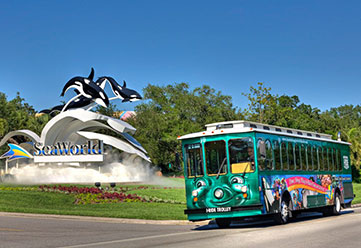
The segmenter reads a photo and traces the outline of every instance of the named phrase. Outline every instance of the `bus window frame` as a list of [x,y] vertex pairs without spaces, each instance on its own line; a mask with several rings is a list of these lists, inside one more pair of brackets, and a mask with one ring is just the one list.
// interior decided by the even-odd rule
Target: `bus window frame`
[[312,152],[312,146],[308,144],[304,147],[306,147],[306,165],[307,163],[306,168],[307,166],[306,171],[312,171],[313,169],[313,164],[312,159],[313,161]]
[[[204,142],[204,161],[205,169],[206,173],[204,173],[208,176],[213,176],[224,175],[228,174],[229,170],[229,160],[227,152],[228,152],[227,147],[227,141],[224,139],[221,139],[217,140],[212,140]],[[224,142],[225,156],[226,160],[225,164],[223,168],[225,168],[225,172],[224,173],[214,174],[210,174],[208,173],[207,158],[207,151],[206,144],[213,142]],[[223,162],[222,160],[221,164]],[[222,164],[218,165],[220,166]],[[218,169],[219,170],[219,166]]]
[[[244,137],[233,137],[227,140],[226,144],[227,148],[227,152],[229,167],[229,173],[233,174],[240,174],[238,173],[233,173],[232,170],[232,164],[230,150],[230,143],[234,140],[238,140],[249,139],[251,144],[250,146],[249,143],[247,149],[251,148],[253,152],[253,161],[252,160],[248,161],[250,162],[251,170],[253,171],[243,173],[254,173],[256,170],[256,157],[254,141],[252,138],[253,137],[246,136]],[[251,163],[253,162],[253,164]]]
[[[280,143],[281,157],[281,170],[283,171],[287,171],[289,170],[289,166],[288,149],[287,142],[282,142]],[[285,152],[285,155],[283,155],[283,152]],[[284,158],[286,158],[286,161],[284,161]],[[287,167],[287,168],[284,167],[288,166]]]
[[[287,146],[288,160],[288,167],[290,171],[295,171],[296,167],[295,162],[295,154],[294,143],[292,142],[287,142]],[[288,155],[290,155],[290,151],[289,146],[291,146],[292,151],[292,162],[291,160],[290,156]],[[291,161],[292,163],[291,165]]]
[[[186,156],[185,157],[186,163],[185,163],[187,167],[187,178],[204,177],[205,175],[205,171],[203,157],[203,147],[201,142],[196,142],[198,143],[185,144],[184,147],[185,152]],[[191,169],[189,165],[188,164],[188,158],[189,160],[187,153],[187,146],[194,145],[195,145],[198,144],[201,146],[198,148],[200,151],[200,158],[201,164],[200,168],[201,168],[203,173],[202,175],[195,173],[195,175],[190,176],[190,169]]]
[[[272,148],[273,152],[274,162],[274,170],[279,171],[283,170],[282,169],[282,163],[281,150],[281,146],[280,142],[277,141],[279,140],[273,140],[272,144],[273,150]],[[278,161],[277,161],[276,156],[276,154],[278,149],[278,154]],[[277,162],[278,162],[279,166],[277,169]],[[277,147],[277,150],[275,148]]]
[[322,171],[321,168],[321,161],[320,157],[322,156],[322,147],[320,146],[315,147],[317,148],[317,170],[315,171]]

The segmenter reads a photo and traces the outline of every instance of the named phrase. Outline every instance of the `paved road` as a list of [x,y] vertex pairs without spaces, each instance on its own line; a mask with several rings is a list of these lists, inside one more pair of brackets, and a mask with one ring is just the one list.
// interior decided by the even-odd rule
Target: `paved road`
[[0,247],[65,247],[69,248],[82,247],[202,247],[288,247],[297,248],[324,247],[328,248],[332,247],[353,248],[360,247],[361,241],[361,208],[344,210],[342,216],[330,217],[322,217],[316,214],[303,215],[293,222],[286,225],[275,225],[269,221],[247,222],[233,224],[229,229],[218,229],[212,224],[200,226],[194,225],[127,224],[117,220],[111,220],[83,218],[78,219],[26,216],[12,216],[8,214],[0,214]]

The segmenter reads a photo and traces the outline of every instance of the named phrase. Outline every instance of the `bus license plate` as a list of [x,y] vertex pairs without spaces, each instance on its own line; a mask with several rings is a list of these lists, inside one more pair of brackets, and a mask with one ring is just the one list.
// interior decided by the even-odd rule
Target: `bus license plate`
[[231,211],[231,207],[218,207],[216,208],[206,208],[206,213],[216,213],[229,212]]

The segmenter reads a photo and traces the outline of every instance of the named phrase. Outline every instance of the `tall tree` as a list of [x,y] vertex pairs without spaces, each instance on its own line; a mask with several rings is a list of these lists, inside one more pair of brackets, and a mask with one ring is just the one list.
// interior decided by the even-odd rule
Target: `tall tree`
[[265,113],[270,105],[271,105],[273,100],[274,100],[273,97],[270,92],[272,88],[268,87],[265,87],[263,82],[258,82],[256,87],[251,86],[250,88],[250,92],[248,93],[243,93],[241,94],[247,97],[249,102],[248,107],[249,108],[245,110],[245,114],[249,119],[263,123],[265,120],[265,116],[264,118]]
[[235,108],[233,107],[230,96],[226,96],[208,86],[203,86],[190,91],[188,83],[180,83],[166,86],[158,86],[149,84],[144,90],[144,97],[146,101],[135,108],[137,115],[129,121],[137,130],[135,136],[148,152],[154,164],[158,165],[164,172],[175,171],[179,169],[175,167],[176,155],[181,153],[180,142],[177,141],[177,136],[193,132],[204,130],[204,125],[213,122],[225,121],[239,119]]

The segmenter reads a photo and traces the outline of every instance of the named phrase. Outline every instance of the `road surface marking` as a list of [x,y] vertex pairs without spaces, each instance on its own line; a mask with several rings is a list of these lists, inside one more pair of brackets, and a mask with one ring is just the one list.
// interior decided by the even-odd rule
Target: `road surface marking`
[[200,234],[197,232],[193,231],[189,231],[187,232],[175,233],[159,235],[149,236],[133,238],[119,240],[107,241],[92,243],[83,244],[75,245],[60,247],[58,248],[74,248],[85,247],[98,246],[110,244],[121,243],[126,242],[137,241],[141,240],[158,238],[174,236],[182,235],[187,234]]

